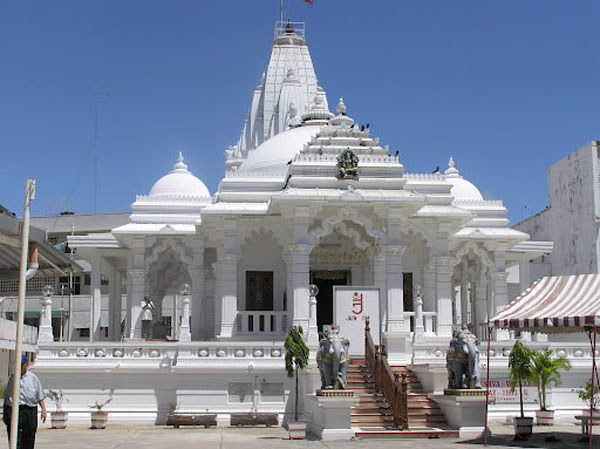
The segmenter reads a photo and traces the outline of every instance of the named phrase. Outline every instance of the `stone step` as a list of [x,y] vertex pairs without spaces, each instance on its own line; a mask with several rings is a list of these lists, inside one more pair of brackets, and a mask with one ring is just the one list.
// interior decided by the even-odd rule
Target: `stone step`
[[356,428],[355,431],[356,437],[365,439],[370,438],[431,438],[454,437],[458,437],[459,433],[457,430],[451,430],[429,427],[404,430],[399,430],[382,427],[380,428]]

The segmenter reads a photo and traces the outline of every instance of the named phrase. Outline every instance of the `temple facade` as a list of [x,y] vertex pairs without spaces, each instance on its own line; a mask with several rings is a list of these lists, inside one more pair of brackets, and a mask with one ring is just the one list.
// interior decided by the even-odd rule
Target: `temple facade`
[[[325,90],[319,86],[301,24],[289,23],[276,29],[269,65],[252,96],[250,110],[238,142],[225,151],[225,174],[214,195],[186,164],[183,153],[173,153],[174,167],[132,203],[129,220],[110,229],[68,237],[68,245],[90,266],[88,306],[89,337],[54,340],[51,320],[42,320],[36,369],[49,389],[62,389],[71,399],[68,409],[83,414],[96,399],[112,396],[111,415],[122,420],[162,422],[169,409],[216,412],[223,419],[233,411],[287,411],[289,387],[285,374],[283,342],[290,325],[302,326],[311,350],[316,348],[320,330],[335,323],[350,340],[351,355],[362,357],[364,320],[370,318],[373,337],[386,346],[391,363],[414,366],[429,391],[440,391],[445,381],[446,352],[454,327],[468,328],[482,340],[487,339],[486,320],[509,302],[506,269],[552,252],[552,242],[530,240],[528,234],[510,228],[502,202],[485,200],[476,186],[463,177],[451,155],[445,172],[424,175],[407,171],[396,152],[352,117],[352,107],[339,98],[331,112]],[[492,364],[498,367],[498,377],[506,376],[506,361],[511,335],[499,332],[494,333]],[[142,335],[146,295],[153,301],[151,335]],[[303,380],[304,391],[312,391],[319,376],[312,364]]]

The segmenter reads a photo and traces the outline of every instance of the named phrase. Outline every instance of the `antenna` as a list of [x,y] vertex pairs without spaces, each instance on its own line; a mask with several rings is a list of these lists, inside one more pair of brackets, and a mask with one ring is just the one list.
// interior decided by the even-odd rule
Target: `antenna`
[[98,144],[97,146],[99,132],[98,119],[98,107],[100,100],[107,100],[110,94],[107,92],[96,90],[94,93],[95,100],[94,103],[94,131],[93,142],[94,164],[94,213],[97,213],[98,180]]

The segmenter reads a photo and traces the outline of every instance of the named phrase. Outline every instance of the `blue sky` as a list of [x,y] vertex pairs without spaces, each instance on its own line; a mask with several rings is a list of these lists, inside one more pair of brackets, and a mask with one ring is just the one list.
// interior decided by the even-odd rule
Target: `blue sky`
[[[190,168],[214,193],[224,172],[223,151],[237,140],[250,103],[252,92],[268,62],[274,22],[278,17],[278,0],[230,1],[14,1],[0,0],[0,203],[21,216],[25,178],[37,178],[37,196],[32,209],[33,215],[52,215],[66,209],[85,214],[94,211],[93,154],[95,91],[109,92],[108,100],[99,102],[99,172],[98,211],[129,211],[136,194],[145,194],[158,178],[169,171],[181,149]],[[320,84],[326,89],[332,109],[342,95],[350,113],[359,123],[371,123],[371,134],[398,151],[408,172],[431,172],[438,164],[443,170],[452,154],[463,175],[477,185],[487,198],[503,200],[513,224],[547,205],[546,168],[586,142],[600,138],[600,52],[598,26],[600,1],[508,0],[413,0],[391,1],[315,0],[312,7],[299,0],[287,0],[287,13],[294,20],[307,22],[307,38]]]

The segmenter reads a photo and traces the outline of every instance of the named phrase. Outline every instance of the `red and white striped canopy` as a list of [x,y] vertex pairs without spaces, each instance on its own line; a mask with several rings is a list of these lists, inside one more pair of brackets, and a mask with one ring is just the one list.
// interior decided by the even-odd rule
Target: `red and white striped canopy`
[[586,327],[600,327],[600,274],[587,274],[585,275],[555,276],[543,277],[537,280],[510,304],[495,316],[490,319],[489,326],[495,328],[515,328],[532,331],[549,333],[554,332],[581,332]]

